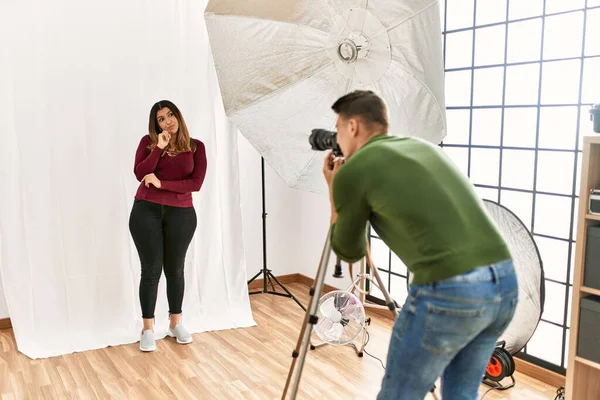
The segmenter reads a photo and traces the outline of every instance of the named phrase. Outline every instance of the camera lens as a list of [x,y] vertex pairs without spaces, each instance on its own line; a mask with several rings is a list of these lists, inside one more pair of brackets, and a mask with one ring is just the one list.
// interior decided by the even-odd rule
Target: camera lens
[[337,133],[323,129],[313,129],[311,134],[309,138],[309,143],[311,146],[312,150],[323,151],[329,150],[333,150],[334,155],[338,157],[342,157],[342,153],[337,143]]

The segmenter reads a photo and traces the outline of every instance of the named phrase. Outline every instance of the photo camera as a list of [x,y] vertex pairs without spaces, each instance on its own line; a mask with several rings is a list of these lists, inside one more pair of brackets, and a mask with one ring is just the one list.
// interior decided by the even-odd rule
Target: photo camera
[[309,138],[309,143],[311,146],[312,150],[321,151],[332,150],[334,157],[343,157],[343,154],[337,142],[337,133],[323,129],[313,129],[311,134]]

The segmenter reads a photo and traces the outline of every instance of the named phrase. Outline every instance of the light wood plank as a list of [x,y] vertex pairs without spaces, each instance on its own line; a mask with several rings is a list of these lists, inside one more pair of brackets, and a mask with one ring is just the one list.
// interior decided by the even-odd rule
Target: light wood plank
[[600,215],[594,214],[586,214],[586,219],[591,220],[593,220],[600,221]]
[[581,286],[580,288],[581,292],[598,296],[600,296],[600,290],[598,289],[591,288],[589,287]]
[[[32,360],[17,352],[12,329],[0,330],[0,388],[3,399],[105,399],[280,399],[292,359],[291,354],[296,344],[305,313],[291,299],[267,294],[250,296],[257,327],[194,334],[194,343],[185,346],[179,345],[170,337],[158,342],[158,350],[153,353],[141,353],[135,344],[119,346],[39,360]],[[360,359],[351,347],[324,346],[308,353],[300,387],[299,399],[374,399],[378,391],[384,371],[379,361],[366,355]],[[532,400],[553,399],[557,389],[518,372],[514,375],[518,385],[506,391],[491,391],[485,395],[485,400],[504,399],[528,399]],[[365,350],[385,361],[393,320],[367,310],[373,321],[369,327],[370,339]],[[287,286],[304,304],[308,304],[308,287],[300,283],[292,283]],[[489,386],[481,385],[480,396],[489,390]]]
[[600,363],[595,362],[590,360],[588,360],[582,357],[577,356],[576,358],[575,356],[575,361],[579,363],[587,365],[587,366],[597,370],[600,371]]

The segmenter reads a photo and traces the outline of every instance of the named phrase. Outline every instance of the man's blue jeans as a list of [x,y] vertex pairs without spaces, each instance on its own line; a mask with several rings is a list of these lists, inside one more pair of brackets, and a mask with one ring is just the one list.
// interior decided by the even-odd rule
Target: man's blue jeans
[[408,297],[394,325],[388,353],[386,371],[377,400],[422,400],[434,385],[438,377],[442,377],[441,397],[445,400],[475,400],[487,366],[497,341],[512,319],[518,300],[518,284],[512,261],[505,261],[476,269],[458,276],[431,284],[411,286]]

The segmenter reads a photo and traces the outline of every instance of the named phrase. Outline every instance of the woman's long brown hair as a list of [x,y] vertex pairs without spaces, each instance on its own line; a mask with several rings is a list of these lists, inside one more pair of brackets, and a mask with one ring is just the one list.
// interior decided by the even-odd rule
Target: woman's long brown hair
[[173,156],[179,153],[191,151],[195,151],[196,149],[195,143],[191,140],[187,126],[181,112],[175,104],[168,100],[161,100],[152,106],[149,117],[149,134],[151,142],[149,147],[152,151],[158,142],[158,135],[161,131],[158,122],[157,115],[158,111],[166,107],[174,114],[178,121],[179,128],[174,142],[168,144],[164,150],[168,155]]

